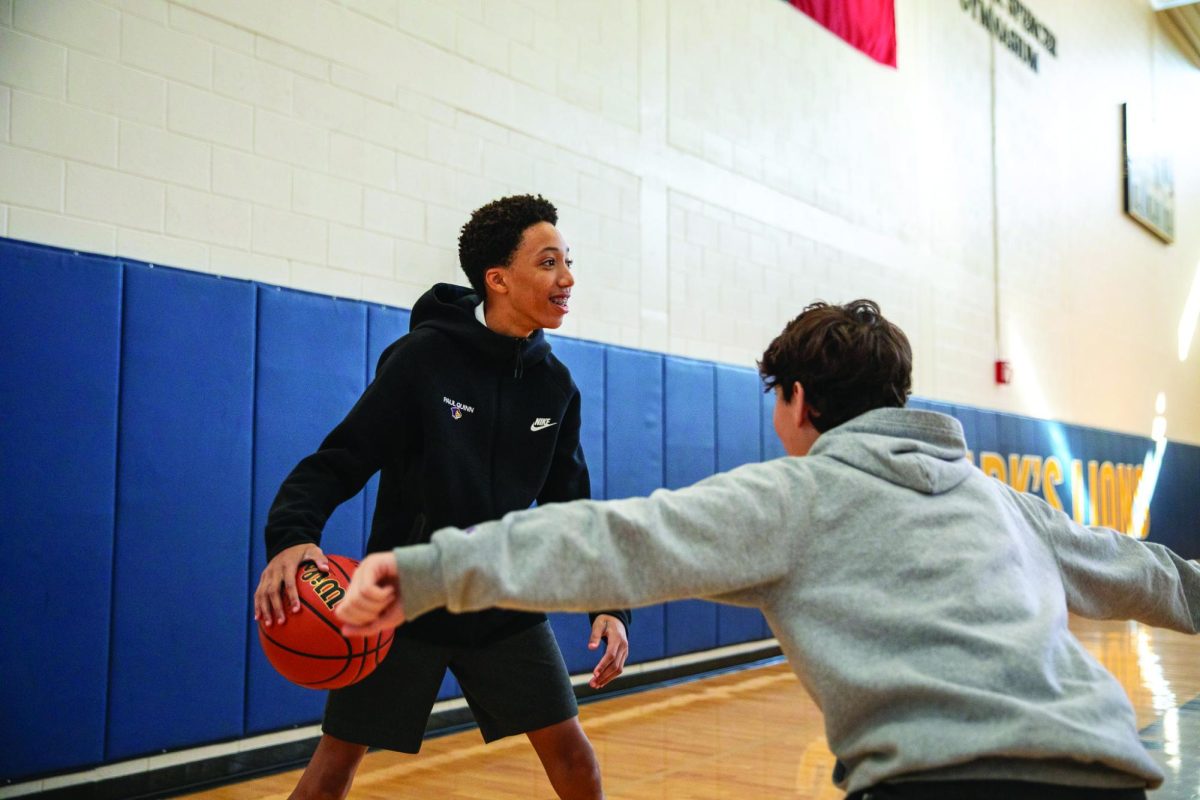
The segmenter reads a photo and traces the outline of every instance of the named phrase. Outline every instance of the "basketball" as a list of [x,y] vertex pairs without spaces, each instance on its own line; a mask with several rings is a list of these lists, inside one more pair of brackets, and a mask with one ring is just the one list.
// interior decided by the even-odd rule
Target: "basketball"
[[394,631],[390,630],[363,637],[347,637],[342,635],[334,609],[345,595],[358,562],[342,556],[332,555],[328,557],[330,572],[323,572],[310,562],[300,564],[296,584],[301,609],[296,613],[288,612],[286,624],[266,628],[259,622],[259,636],[262,647],[270,663],[283,677],[296,684],[311,689],[337,689],[356,683],[370,674],[386,656],[394,637]]

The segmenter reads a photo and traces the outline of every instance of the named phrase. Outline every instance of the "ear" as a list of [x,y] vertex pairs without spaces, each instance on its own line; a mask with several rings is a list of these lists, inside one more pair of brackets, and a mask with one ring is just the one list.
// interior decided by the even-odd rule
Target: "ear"
[[507,268],[500,266],[494,266],[485,271],[484,276],[484,284],[489,293],[506,294],[510,291],[507,282]]
[[805,396],[803,387],[801,383],[797,381],[792,385],[792,399],[788,406],[794,426],[798,429],[803,427],[810,417],[810,410],[805,400]]

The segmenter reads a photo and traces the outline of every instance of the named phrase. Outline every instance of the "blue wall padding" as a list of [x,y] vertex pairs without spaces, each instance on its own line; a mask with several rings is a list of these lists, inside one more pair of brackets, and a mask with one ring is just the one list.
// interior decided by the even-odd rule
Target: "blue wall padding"
[[[592,651],[587,648],[591,630],[588,615],[583,613],[570,613],[560,612],[547,614],[568,670],[573,674],[577,674],[591,671],[603,655],[603,650]],[[634,611],[633,627],[641,623],[642,609]],[[636,654],[631,652],[630,663],[639,659]]]
[[1200,542],[1197,535],[1198,519],[1196,494],[1200,485],[1200,448],[1167,443],[1161,467],[1161,476],[1150,509],[1150,538],[1163,544],[1190,558],[1200,558]]
[[462,694],[461,689],[456,679],[450,670],[446,670],[442,684],[439,688],[437,699],[442,700],[458,697]]
[[715,368],[711,363],[687,360],[667,356],[665,360],[665,484],[667,488],[675,489],[687,486],[715,473],[717,464],[715,391]]
[[[366,387],[367,315],[364,304],[295,291],[260,287],[258,294],[257,378],[255,404],[255,462],[254,519],[250,576],[251,592],[267,562],[263,535],[268,511],[282,481],[302,458],[317,450],[324,437],[342,420]],[[264,656],[256,630],[251,630],[248,646],[250,662],[246,700],[248,732],[256,733],[319,718],[324,702],[324,693],[291,685],[276,673]],[[323,552],[358,558],[362,556],[364,520],[362,494],[338,507],[327,523],[320,542]]]
[[117,262],[0,241],[0,468],[0,551],[20,576],[19,591],[7,591],[0,637],[4,679],[0,682],[0,706],[6,732],[0,754],[0,778],[102,762],[109,658],[109,635],[116,454],[121,273]]
[[[1017,453],[1028,452],[1024,427],[1020,419],[1008,414],[997,414],[997,435],[998,441],[1006,443],[1005,452],[1011,451]],[[1006,469],[1008,463],[1006,457],[1005,461]]]
[[[606,360],[606,395],[620,400],[606,404],[606,485],[608,498],[621,498],[647,495],[663,485],[663,359],[661,355],[613,347],[608,349]],[[665,651],[665,622],[663,607],[659,605],[637,610],[630,632],[631,658],[635,662],[663,658]]]
[[[375,377],[379,359],[383,351],[391,344],[409,332],[410,312],[385,306],[371,305],[368,310],[367,356],[365,380],[369,384]],[[364,490],[364,515],[363,548],[364,552],[370,534],[371,524],[378,494],[379,476],[375,475],[368,482]]]
[[620,398],[620,402],[608,403],[606,409],[606,467],[608,498],[619,498],[647,495],[663,485],[663,359],[660,355],[611,347],[607,355],[606,368],[606,392],[611,397]]
[[967,444],[975,450],[975,463],[980,465],[980,454],[984,451],[993,451],[997,449],[999,440],[998,433],[998,422],[996,414],[981,415],[976,422],[976,431],[977,439],[973,442],[968,439]]
[[127,263],[124,284],[117,506],[113,590],[112,650],[106,760],[242,735],[247,632],[250,610],[245,567],[249,560],[255,316],[253,284]]
[[[0,637],[4,721],[14,732],[0,756],[0,781],[12,781],[318,721],[324,695],[289,686],[264,661],[251,618],[251,596],[266,561],[262,534],[266,513],[283,478],[343,418],[374,374],[380,351],[407,331],[409,314],[402,310],[0,240],[0,501],[6,511],[0,544],[28,576],[27,587],[56,585],[62,563],[71,563],[70,592],[44,591],[14,595]],[[645,496],[661,486],[685,486],[715,471],[783,455],[772,425],[773,394],[762,394],[756,371],[554,336],[554,351],[571,369],[582,394],[582,432],[595,497]],[[914,398],[913,406],[957,415],[977,464],[983,451],[1017,455],[1059,456],[1065,480],[1056,491],[1071,513],[1070,458],[1101,462],[1141,464],[1153,447],[1149,439]],[[688,601],[635,610],[629,664],[770,636],[759,611]],[[1189,558],[1199,557],[1200,447],[1170,443],[1151,509],[1151,537]],[[322,543],[327,552],[361,556],[377,491],[375,481],[332,516]],[[572,673],[589,672],[603,654],[585,649],[590,629],[585,614],[553,614],[550,618]],[[459,696],[457,681],[447,675],[438,697]],[[54,619],[55,637],[45,637],[37,626]]]
[[761,428],[762,422],[757,408],[761,392],[759,379],[755,371],[722,365],[715,367],[716,375],[716,410],[717,468],[725,471],[747,463],[759,461],[762,457]]
[[[963,406],[952,406],[954,416],[959,420],[963,428],[968,449],[977,449],[976,443],[978,440],[978,424],[977,415],[975,409]],[[978,463],[978,455],[976,451],[976,463]]]
[[[549,338],[553,354],[568,367],[581,394],[581,424],[580,439],[589,468],[592,497],[599,499],[605,498],[605,432],[606,428],[605,377],[606,347],[594,343],[555,336]],[[568,669],[574,674],[591,671],[602,656],[603,651],[589,651],[586,646],[590,636],[590,627],[587,615],[580,613],[557,613],[548,615]],[[636,624],[641,623],[639,611],[636,615]]]
[[606,462],[605,433],[606,408],[605,361],[607,348],[595,343],[557,337],[549,337],[554,355],[568,367],[581,395],[581,424],[580,439],[589,468],[592,497],[598,499],[606,498],[605,471],[604,466]]
[[775,391],[763,393],[760,398],[762,459],[767,460],[783,457],[786,453],[775,432],[773,421],[773,416],[775,404]]
[[[715,367],[717,467],[722,472],[745,464],[761,460],[762,445],[761,436],[762,421],[759,410],[761,383],[755,370],[719,365]],[[758,639],[764,637],[765,622],[761,613],[758,609],[719,605],[717,609],[717,645],[724,646]]]
[[[715,473],[717,463],[715,366],[710,363],[682,359],[668,356],[665,360],[664,400],[665,404],[665,487],[673,489],[685,487]],[[668,656],[716,647],[717,637],[717,605],[699,600],[681,600],[665,604],[665,647]]]

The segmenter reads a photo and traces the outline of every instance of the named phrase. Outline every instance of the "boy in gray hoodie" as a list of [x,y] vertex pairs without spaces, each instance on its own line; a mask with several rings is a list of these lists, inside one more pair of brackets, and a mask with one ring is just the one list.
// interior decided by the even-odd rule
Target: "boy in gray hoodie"
[[759,366],[766,388],[775,394],[774,428],[789,456],[713,476],[685,489],[615,502],[578,501],[518,512],[465,531],[444,528],[427,543],[364,560],[339,611],[351,634],[398,624],[440,606],[459,613],[492,606],[553,611],[646,605],[690,596],[761,608],[799,679],[824,713],[828,744],[840,761],[836,781],[854,798],[1142,798],[1164,778],[1138,739],[1133,710],[1121,686],[1068,631],[1068,611],[1096,619],[1125,618],[1194,634],[1200,627],[1200,567],[1163,547],[1101,528],[1085,528],[1039,499],[985,476],[966,459],[961,425],[949,416],[904,408],[911,386],[911,349],[903,332],[882,317],[876,304],[862,299],[843,306],[810,305],[769,345]]

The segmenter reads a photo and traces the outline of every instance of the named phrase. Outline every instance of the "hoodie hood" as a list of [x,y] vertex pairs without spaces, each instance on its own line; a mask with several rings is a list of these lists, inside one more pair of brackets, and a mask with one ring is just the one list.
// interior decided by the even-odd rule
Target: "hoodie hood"
[[942,494],[955,488],[970,475],[973,467],[966,459],[966,447],[961,425],[958,420],[943,414],[904,408],[882,408],[867,412],[821,435],[816,441],[809,454],[826,456],[891,483],[929,495]]
[[513,366],[514,376],[544,360],[551,349],[542,330],[536,330],[527,338],[512,337],[494,332],[479,322],[474,311],[481,301],[478,295],[470,288],[443,283],[439,283],[423,294],[413,306],[409,329],[414,332],[420,329],[437,330],[462,344],[480,352],[489,360],[494,360],[499,366]]

